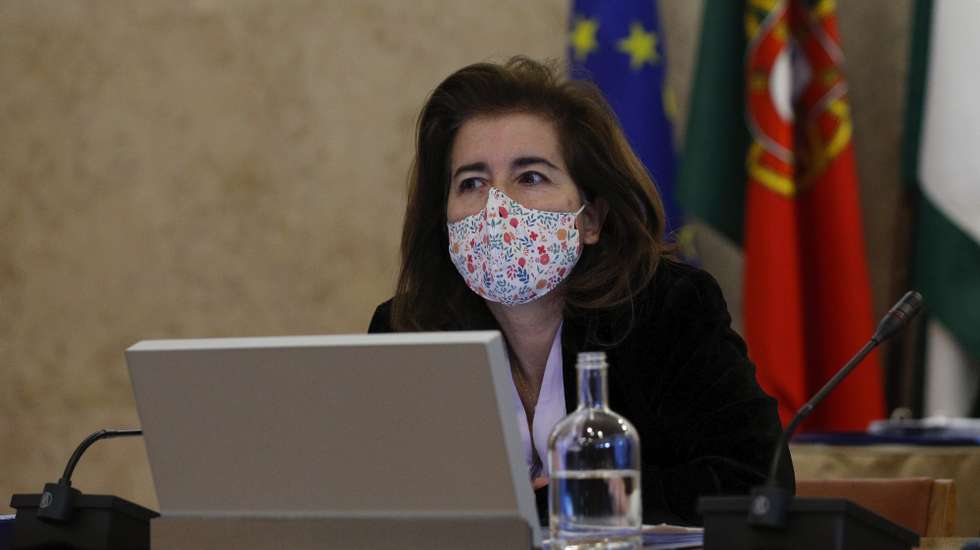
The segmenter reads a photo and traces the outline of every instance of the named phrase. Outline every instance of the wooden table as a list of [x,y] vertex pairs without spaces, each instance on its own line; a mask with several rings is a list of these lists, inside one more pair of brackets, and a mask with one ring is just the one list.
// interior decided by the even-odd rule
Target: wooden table
[[[953,479],[956,485],[957,501],[955,537],[980,537],[980,446],[961,447],[956,445],[948,447],[908,445],[863,445],[859,446],[816,444],[807,443],[790,445],[796,475],[798,479],[927,477],[936,479],[943,478]],[[946,546],[923,546],[923,548],[946,548]]]

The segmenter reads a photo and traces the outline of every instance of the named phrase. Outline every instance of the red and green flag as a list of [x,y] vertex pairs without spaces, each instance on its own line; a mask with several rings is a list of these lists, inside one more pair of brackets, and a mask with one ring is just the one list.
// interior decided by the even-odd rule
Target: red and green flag
[[[743,289],[744,331],[761,385],[778,400],[784,423],[867,341],[873,330],[873,315],[853,149],[851,120],[834,2],[811,0],[706,1],[698,65],[679,183],[679,195],[686,210],[742,247],[745,261]],[[873,353],[812,415],[804,430],[864,430],[869,422],[884,416],[884,390],[877,356]]]

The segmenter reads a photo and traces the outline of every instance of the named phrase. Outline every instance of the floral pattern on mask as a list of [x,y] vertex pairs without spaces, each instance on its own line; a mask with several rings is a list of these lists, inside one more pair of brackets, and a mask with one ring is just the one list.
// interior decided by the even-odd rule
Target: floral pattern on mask
[[490,187],[486,206],[482,211],[456,222],[448,223],[449,250],[452,261],[470,289],[486,299],[508,305],[528,303],[550,292],[568,275],[580,257],[582,249],[575,221],[586,205],[574,212],[553,212],[526,208],[496,188]]

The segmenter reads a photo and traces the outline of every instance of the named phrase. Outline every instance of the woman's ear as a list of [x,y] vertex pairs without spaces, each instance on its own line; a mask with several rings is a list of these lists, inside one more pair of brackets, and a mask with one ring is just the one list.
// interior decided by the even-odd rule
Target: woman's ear
[[602,226],[608,212],[608,205],[603,198],[597,197],[594,201],[588,204],[579,216],[577,222],[581,237],[581,242],[586,245],[592,245],[598,242],[600,235]]

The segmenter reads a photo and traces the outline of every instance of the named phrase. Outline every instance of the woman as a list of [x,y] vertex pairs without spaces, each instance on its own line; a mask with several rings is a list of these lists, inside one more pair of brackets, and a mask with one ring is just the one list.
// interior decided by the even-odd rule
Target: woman
[[[762,481],[781,429],[774,401],[757,386],[744,343],[733,330],[718,284],[706,273],[673,260],[663,239],[664,211],[652,180],[630,148],[612,112],[592,84],[562,80],[549,67],[519,56],[502,65],[480,63],[458,70],[436,88],[421,112],[401,247],[402,261],[395,297],[378,307],[370,324],[370,332],[497,329],[504,335],[515,389],[515,407],[520,415],[528,464],[542,517],[546,514],[547,437],[554,424],[576,406],[575,361],[579,351],[603,350],[608,354],[610,408],[631,420],[641,438],[643,522],[699,522],[695,501],[700,495],[744,493]],[[786,461],[782,483],[793,488],[792,466]]]

